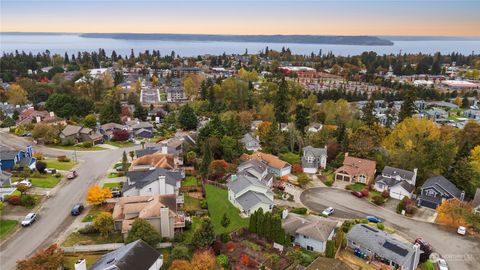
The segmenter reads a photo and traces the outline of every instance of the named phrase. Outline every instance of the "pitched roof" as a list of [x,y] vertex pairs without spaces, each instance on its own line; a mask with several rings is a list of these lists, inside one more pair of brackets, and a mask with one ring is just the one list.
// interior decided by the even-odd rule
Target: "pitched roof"
[[389,176],[393,177],[398,175],[399,176],[403,179],[406,179],[411,180],[414,176],[414,172],[402,169],[392,167],[388,166],[385,166],[382,172],[383,175]]
[[18,150],[11,149],[3,146],[0,146],[0,160],[11,160],[15,159],[16,154],[17,156]]
[[457,197],[455,198],[460,198],[462,191],[457,188],[454,184],[444,177],[440,175],[441,176],[435,176],[428,178],[422,186],[421,188],[424,189],[431,187],[435,188],[440,191],[442,191],[448,193],[452,196]]
[[241,140],[242,143],[247,144],[250,142],[255,142],[260,143],[257,139],[253,137],[250,133],[246,133]]
[[160,151],[158,148],[154,147],[146,147],[148,148],[136,150],[135,152],[137,156],[137,158],[144,157],[142,156],[150,155],[156,153]]
[[335,171],[337,172],[344,171],[351,175],[367,174],[368,177],[373,177],[375,173],[376,167],[376,162],[374,161],[348,156],[346,156],[343,163],[343,166],[342,166]]
[[[160,217],[160,208],[167,207],[170,211],[170,216],[176,216],[176,195],[156,195],[154,196],[139,196],[121,197],[115,205],[112,215],[114,220],[121,220],[125,219],[125,214],[138,214],[138,216],[134,216],[129,220],[132,220],[137,217],[145,219],[152,218],[156,218]],[[122,228],[122,233],[128,231],[128,227],[123,229]]]
[[155,154],[145,155],[132,161],[132,167],[136,166],[147,165],[155,167],[157,167],[165,169],[173,169],[175,168],[174,157],[176,157],[172,154],[153,153]]
[[327,241],[329,236],[335,229],[338,223],[315,215],[302,216],[294,213],[289,213],[286,218],[282,220],[282,226],[286,232],[294,236],[296,233],[301,234],[320,241]]
[[124,126],[117,123],[111,122],[112,123],[108,123],[101,125],[101,128],[104,130],[119,129],[123,129],[124,127]]
[[271,205],[273,205],[274,202],[271,200],[264,194],[258,192],[252,191],[248,191],[240,196],[240,197],[236,198],[236,202],[240,204],[245,211],[249,210],[250,209],[259,203],[263,203]]
[[234,180],[232,180],[227,183],[227,187],[235,193],[241,192],[247,188],[252,185],[262,187],[266,187],[266,185],[257,179],[253,177],[248,176],[244,174],[239,174],[235,176],[238,177]]
[[134,129],[140,129],[144,128],[145,129],[149,129],[153,128],[153,125],[147,122],[139,122],[131,126],[133,130]]
[[413,245],[401,242],[392,236],[385,232],[369,226],[365,224],[358,224],[353,226],[347,234],[347,239],[355,242],[361,246],[369,249],[374,253],[383,258],[388,259],[402,266],[413,256],[415,251]]
[[89,268],[91,270],[99,270],[110,269],[127,270],[131,269],[146,270],[150,269],[150,268],[161,255],[158,251],[147,244],[147,243],[140,239],[115,250],[106,254],[99,259],[94,265]]
[[247,160],[251,159],[255,159],[260,160],[266,162],[267,165],[273,167],[277,169],[282,169],[291,165],[288,162],[284,161],[273,155],[264,153],[259,151],[256,151],[250,155],[246,154],[242,154],[241,159]]
[[474,198],[472,202],[472,206],[475,208],[479,206],[480,206],[480,188],[476,188],[478,189],[476,190]]
[[326,156],[327,154],[327,149],[325,148],[315,148],[311,146],[307,146],[303,148],[303,152],[305,156],[306,155],[310,154],[316,157]]
[[148,169],[140,170],[128,171],[127,174],[128,181],[123,185],[123,192],[124,192],[133,188],[140,189],[146,186],[155,181],[159,180],[160,177],[165,176],[165,182],[171,186],[175,187],[177,182],[183,178],[180,172],[174,172],[170,171],[157,167],[153,169],[149,168]]
[[81,126],[72,125],[68,125],[62,130],[62,134],[65,136],[69,136],[74,135],[79,133],[82,128]]

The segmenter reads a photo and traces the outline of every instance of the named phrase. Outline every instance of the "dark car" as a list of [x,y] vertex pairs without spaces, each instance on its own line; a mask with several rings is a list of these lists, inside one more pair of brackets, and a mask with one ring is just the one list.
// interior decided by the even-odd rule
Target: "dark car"
[[74,205],[74,206],[71,211],[71,215],[73,216],[77,216],[81,214],[81,213],[84,209],[84,208],[83,204],[78,204]]
[[377,223],[379,223],[383,221],[379,218],[375,216],[367,216],[367,220],[370,222]]
[[122,195],[122,193],[120,189],[118,188],[111,188],[111,193],[113,198],[121,197]]
[[351,194],[359,198],[362,198],[363,197],[363,193],[359,191],[352,191]]

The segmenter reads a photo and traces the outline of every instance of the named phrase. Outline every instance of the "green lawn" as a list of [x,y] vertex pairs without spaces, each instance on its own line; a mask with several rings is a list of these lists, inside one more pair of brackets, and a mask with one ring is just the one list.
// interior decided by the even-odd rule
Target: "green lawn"
[[[31,181],[32,182],[32,186],[36,187],[45,188],[52,188],[54,187],[60,182],[61,178],[58,178],[51,174],[45,174],[40,177],[28,177]],[[23,179],[18,177],[14,177],[13,179],[12,177],[12,182],[19,181]]]
[[107,144],[117,147],[121,148],[134,146],[135,144],[135,143],[127,141],[106,141],[103,143]]
[[117,182],[113,183],[107,183],[103,184],[103,188],[119,188],[121,187],[121,183],[120,182]]
[[300,156],[297,154],[290,152],[282,154],[281,153],[280,158],[283,160],[293,165],[294,164],[299,164],[300,162]]
[[73,232],[75,233],[70,234],[67,238],[63,243],[62,245],[66,247],[69,247],[79,245],[93,245],[97,244],[118,243],[123,243],[123,238],[121,234],[119,233],[115,233],[110,236],[107,239],[99,235],[101,234],[81,234],[77,232]]
[[366,186],[365,184],[359,183],[355,183],[351,185],[351,190],[354,191],[362,191]]
[[182,181],[181,186],[184,187],[196,186],[198,185],[198,181],[197,181],[196,177],[192,176],[186,176],[186,178]]
[[1,238],[7,235],[14,230],[18,223],[18,221],[14,220],[2,220],[4,219],[0,220],[0,238]]
[[80,146],[70,146],[56,145],[50,144],[52,145],[48,145],[48,147],[59,149],[75,151],[95,151],[106,150],[106,149],[99,146],[93,146],[89,148],[87,148]]
[[46,163],[47,167],[48,168],[52,168],[57,170],[70,171],[70,170],[79,163],[71,161],[69,162],[60,162],[56,159],[45,159],[44,162]]
[[427,261],[421,264],[420,263],[420,268],[423,270],[435,270],[435,267],[432,261],[431,260],[427,260]]
[[92,206],[86,216],[82,219],[82,222],[89,222],[93,221],[96,216],[103,212],[105,212],[105,210],[100,208],[100,207]]
[[[206,185],[206,198],[209,210],[210,215],[214,228],[216,234],[227,233],[231,232],[243,227],[247,227],[249,222],[249,218],[241,218],[239,214],[240,212],[237,208],[232,205],[228,200],[228,191],[224,189],[219,188],[212,185]],[[224,228],[221,224],[221,220],[225,212],[231,221],[228,227]]]
[[98,259],[104,255],[105,254],[98,254],[80,253],[77,253],[73,254],[65,254],[64,259],[65,259],[64,266],[68,268],[69,269],[74,269],[74,266],[76,262],[80,259],[84,259],[86,260],[87,268],[92,266]]
[[187,195],[185,195],[184,198],[184,211],[195,210],[200,210],[201,208],[200,204],[200,200],[189,196]]
[[190,244],[192,240],[193,235],[196,229],[200,226],[201,222],[201,220],[199,217],[195,216],[192,219],[192,225],[190,229],[184,232],[185,239],[184,242]]

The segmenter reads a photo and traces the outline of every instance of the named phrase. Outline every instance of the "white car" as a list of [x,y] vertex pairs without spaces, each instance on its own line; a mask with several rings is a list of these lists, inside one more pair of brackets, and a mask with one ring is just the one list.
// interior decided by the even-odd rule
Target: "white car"
[[37,217],[38,216],[34,213],[29,213],[24,219],[23,221],[22,219],[21,225],[25,227],[28,226],[32,225],[35,221]]
[[24,185],[29,188],[32,186],[32,182],[31,184],[30,180],[26,179],[25,180],[14,182],[11,184],[13,186]]
[[322,213],[323,215],[330,216],[334,211],[333,207],[329,207],[325,209]]
[[51,168],[46,168],[45,170],[45,174],[46,173],[52,174],[56,172],[56,170]]
[[445,260],[441,258],[439,258],[437,263],[438,263],[439,270],[448,270],[448,266]]
[[459,226],[457,230],[457,233],[461,235],[465,235],[466,233],[466,228],[462,226]]

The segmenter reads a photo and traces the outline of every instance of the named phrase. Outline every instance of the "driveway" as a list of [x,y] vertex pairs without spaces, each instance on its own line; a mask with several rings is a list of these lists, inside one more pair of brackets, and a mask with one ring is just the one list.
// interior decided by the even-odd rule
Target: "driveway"
[[300,197],[303,204],[312,210],[318,212],[322,212],[326,207],[331,206],[336,210],[333,216],[344,218],[365,218],[366,215],[374,215],[386,220],[385,224],[390,227],[395,229],[401,235],[411,241],[418,237],[422,237],[432,245],[435,251],[441,254],[447,261],[452,270],[477,269],[480,262],[480,241],[472,237],[463,237],[456,234],[455,229],[449,228],[435,224],[414,220],[397,214],[393,211],[373,205],[365,200],[352,196],[348,191],[331,188],[320,188],[306,189]]
[[[105,176],[108,169],[112,167],[114,163],[121,159],[123,151],[129,151],[140,147],[136,146],[137,147],[90,152],[85,152],[77,151],[77,156],[80,163],[77,168],[79,176],[73,180],[62,182],[58,188],[57,192],[42,205],[38,212],[39,218],[32,227],[23,228],[12,236],[11,238],[0,245],[0,256],[1,268],[6,270],[15,268],[16,261],[27,258],[39,249],[44,248],[55,242],[62,231],[66,230],[76,218],[70,216],[71,207],[76,203],[81,202],[85,203],[85,196],[88,186],[95,184],[98,180]],[[21,148],[30,142],[24,139],[4,133],[0,133],[0,144],[17,148]],[[34,151],[41,151],[47,156],[55,156],[61,154],[71,155],[72,151],[67,151],[47,148],[42,146],[33,146]]]

